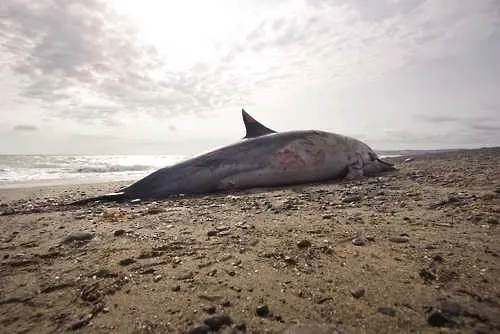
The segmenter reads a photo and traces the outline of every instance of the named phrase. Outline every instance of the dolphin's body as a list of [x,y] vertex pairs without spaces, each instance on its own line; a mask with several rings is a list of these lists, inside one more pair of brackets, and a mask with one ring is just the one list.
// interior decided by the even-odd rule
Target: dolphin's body
[[277,132],[266,127],[252,118],[243,109],[243,118],[247,133],[243,140],[232,144],[194,157],[171,166],[160,169],[117,192],[93,198],[84,199],[71,204],[83,203],[99,200],[110,201],[114,200],[157,199],[180,194],[189,195],[258,187],[267,187],[306,183],[345,178],[353,179],[395,169],[393,165],[379,159],[376,153],[367,145],[357,139],[329,132],[312,130]]

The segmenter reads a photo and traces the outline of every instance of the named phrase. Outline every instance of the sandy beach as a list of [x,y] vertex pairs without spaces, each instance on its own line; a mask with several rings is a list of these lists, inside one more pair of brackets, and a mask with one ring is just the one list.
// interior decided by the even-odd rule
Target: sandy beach
[[256,189],[234,193],[170,199],[154,202],[91,204],[79,207],[59,207],[59,203],[116,190],[127,182],[117,183],[0,189],[0,333],[52,333],[72,331],[79,333],[311,333],[500,333],[500,147],[416,156],[408,162],[405,157],[391,158],[399,170],[390,173],[357,181],[346,181],[272,189]]

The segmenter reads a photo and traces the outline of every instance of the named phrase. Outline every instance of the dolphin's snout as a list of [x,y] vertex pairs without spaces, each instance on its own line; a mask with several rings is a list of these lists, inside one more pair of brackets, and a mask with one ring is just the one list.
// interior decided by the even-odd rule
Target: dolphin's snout
[[382,172],[395,171],[396,167],[391,163],[382,160],[377,158],[377,159],[370,162],[364,165],[363,169],[364,175],[368,176],[373,175],[375,175]]

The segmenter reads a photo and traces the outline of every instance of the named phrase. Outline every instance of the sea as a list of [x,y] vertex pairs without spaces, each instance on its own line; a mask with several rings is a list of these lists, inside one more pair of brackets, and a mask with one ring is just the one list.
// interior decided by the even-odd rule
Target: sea
[[21,185],[26,186],[92,183],[119,181],[130,181],[139,179],[160,168],[165,167],[186,159],[186,156],[178,155],[0,155],[0,188],[8,188]]
[[[188,158],[188,156],[178,155],[0,155],[0,188],[9,188],[23,186],[33,186],[94,183],[120,181],[135,181],[160,168],[172,165]],[[399,155],[392,152],[381,157],[395,156]]]

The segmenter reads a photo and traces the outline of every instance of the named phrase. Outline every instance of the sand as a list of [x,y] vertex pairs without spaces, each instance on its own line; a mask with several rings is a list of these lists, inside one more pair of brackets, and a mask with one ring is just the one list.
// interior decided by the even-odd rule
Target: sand
[[206,333],[210,330],[220,333],[416,333],[500,333],[500,148],[417,156],[411,161],[394,157],[398,171],[357,181],[346,181],[272,189],[256,189],[242,192],[150,202],[93,204],[79,207],[60,208],[57,203],[114,190],[126,183],[0,189],[0,333],[53,333],[71,331],[82,333]]

